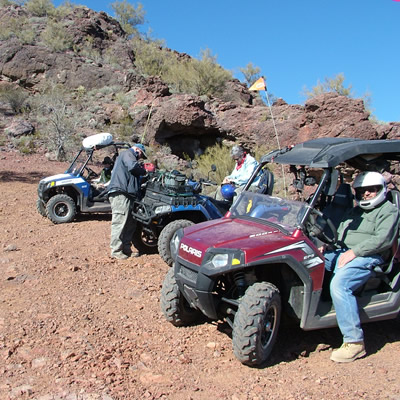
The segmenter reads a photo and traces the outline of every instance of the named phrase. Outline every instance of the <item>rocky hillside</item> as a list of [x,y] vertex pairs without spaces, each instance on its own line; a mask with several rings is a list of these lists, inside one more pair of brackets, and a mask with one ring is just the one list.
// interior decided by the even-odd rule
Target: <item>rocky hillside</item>
[[[238,80],[230,80],[219,97],[196,96],[191,94],[174,93],[159,77],[139,75],[135,62],[135,55],[129,40],[117,21],[102,12],[98,13],[84,7],[72,8],[58,19],[58,24],[65,30],[64,34],[72,43],[68,50],[57,51],[43,39],[43,34],[49,27],[49,16],[34,16],[21,6],[11,5],[0,9],[0,24],[8,29],[11,21],[28,22],[32,29],[30,39],[23,38],[17,33],[5,34],[5,28],[0,38],[0,85],[14,84],[27,91],[31,97],[37,95],[50,82],[59,85],[71,92],[85,97],[74,114],[79,116],[79,135],[84,136],[107,130],[118,137],[122,133],[136,133],[144,138],[146,144],[168,146],[173,154],[180,156],[184,153],[192,155],[200,152],[209,145],[222,140],[239,142],[250,147],[262,143],[271,148],[277,148],[276,132],[281,146],[323,136],[340,136],[359,137],[371,139],[400,137],[400,123],[378,124],[370,120],[362,100],[349,98],[330,93],[309,100],[303,105],[289,105],[281,98],[272,105],[272,117],[269,109]],[[12,137],[30,134],[40,129],[40,121],[30,113],[17,114],[3,102],[0,106],[0,133],[2,137],[0,145]],[[178,58],[188,56],[174,52]]]

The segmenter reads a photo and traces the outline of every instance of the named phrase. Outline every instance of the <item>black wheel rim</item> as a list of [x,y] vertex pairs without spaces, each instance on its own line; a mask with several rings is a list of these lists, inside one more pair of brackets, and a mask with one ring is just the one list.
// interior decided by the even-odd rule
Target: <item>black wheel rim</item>
[[150,235],[142,231],[141,235],[141,239],[144,245],[148,246],[149,247],[157,247],[157,243],[158,243],[157,239],[152,235]]
[[261,335],[261,343],[263,347],[263,348],[267,348],[269,344],[273,337],[276,326],[277,310],[276,306],[271,306],[267,311],[264,317],[263,322],[263,327]]
[[67,204],[63,203],[57,203],[54,207],[54,212],[56,216],[60,218],[64,218],[68,216],[69,210],[69,208]]

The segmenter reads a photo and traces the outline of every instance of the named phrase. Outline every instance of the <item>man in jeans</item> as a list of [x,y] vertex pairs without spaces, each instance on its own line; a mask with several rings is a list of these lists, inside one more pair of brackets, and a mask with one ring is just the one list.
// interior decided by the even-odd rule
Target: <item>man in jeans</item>
[[126,259],[132,256],[138,256],[138,253],[132,253],[131,248],[132,239],[136,226],[136,222],[133,218],[131,212],[133,201],[140,195],[140,177],[146,174],[143,163],[138,160],[147,158],[145,148],[142,144],[136,143],[129,149],[121,153],[116,159],[108,189],[108,196],[111,206],[112,211],[111,234],[111,239],[110,243],[111,251],[111,257],[117,259]]
[[353,187],[355,194],[356,207],[348,210],[338,228],[338,243],[342,248],[325,253],[325,268],[334,273],[330,285],[331,296],[336,312],[337,322],[343,336],[343,344],[339,349],[332,351],[331,360],[337,362],[351,362],[365,355],[364,339],[359,314],[357,300],[353,292],[363,285],[373,274],[374,267],[388,260],[391,255],[391,248],[398,235],[399,221],[399,211],[390,201],[386,200],[386,183],[382,175],[376,172],[363,172],[354,179]]

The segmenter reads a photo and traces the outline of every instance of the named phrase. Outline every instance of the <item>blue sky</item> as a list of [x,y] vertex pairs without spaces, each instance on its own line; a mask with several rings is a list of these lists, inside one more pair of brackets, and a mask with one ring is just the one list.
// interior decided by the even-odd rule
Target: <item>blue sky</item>
[[[244,80],[239,68],[244,68],[250,62],[261,69],[261,73],[266,77],[268,92],[290,104],[304,104],[305,99],[302,94],[304,87],[310,89],[319,82],[343,72],[345,79],[344,86],[352,86],[354,97],[370,96],[372,112],[379,121],[400,121],[400,81],[399,77],[400,55],[400,3],[392,0],[327,0],[285,1],[251,0],[247,2],[240,0],[141,0],[148,21],[140,30],[144,32],[151,28],[153,38],[164,39],[167,47],[199,58],[201,50],[208,48],[224,68],[232,71],[235,77]],[[97,11],[104,11],[113,16],[110,4],[114,1],[92,0],[83,0],[83,4]],[[131,3],[137,6],[137,0]]]

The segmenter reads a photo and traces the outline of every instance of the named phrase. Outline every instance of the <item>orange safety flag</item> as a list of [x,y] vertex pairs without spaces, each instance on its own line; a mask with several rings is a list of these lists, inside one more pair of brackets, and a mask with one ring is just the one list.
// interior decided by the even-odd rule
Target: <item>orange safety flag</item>
[[266,89],[266,85],[265,81],[263,77],[261,77],[248,89],[251,91],[267,90]]

